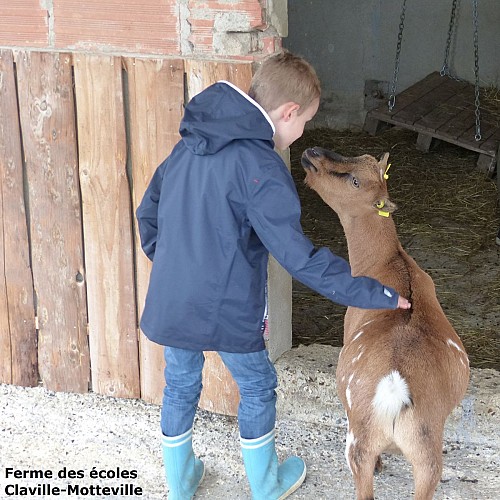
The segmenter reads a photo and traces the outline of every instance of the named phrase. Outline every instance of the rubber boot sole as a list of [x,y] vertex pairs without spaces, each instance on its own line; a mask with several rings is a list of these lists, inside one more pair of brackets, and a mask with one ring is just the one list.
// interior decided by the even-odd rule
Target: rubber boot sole
[[304,465],[304,469],[302,474],[298,480],[285,492],[276,500],[282,500],[288,497],[300,487],[304,481],[306,476],[307,468],[305,464]]

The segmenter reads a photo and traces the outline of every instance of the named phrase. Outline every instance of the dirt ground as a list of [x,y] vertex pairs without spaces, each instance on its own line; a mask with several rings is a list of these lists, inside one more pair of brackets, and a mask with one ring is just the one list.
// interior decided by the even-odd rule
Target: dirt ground
[[[159,406],[149,405],[137,400],[125,400],[91,394],[85,395],[49,392],[41,388],[22,388],[0,384],[0,499],[63,499],[166,500],[167,496],[160,449]],[[277,450],[280,461],[292,454],[300,455],[307,464],[307,476],[303,485],[291,496],[291,500],[343,500],[355,498],[352,478],[344,456],[347,423],[344,411],[336,394],[335,371],[340,348],[314,344],[289,350],[276,363],[278,378]],[[491,369],[473,369],[467,396],[447,421],[443,446],[444,471],[434,498],[438,500],[495,500],[500,490],[499,468],[500,464],[500,396],[498,392],[499,373]],[[199,410],[194,424],[193,445],[195,452],[206,464],[206,476],[194,499],[221,500],[247,500],[251,497],[242,462],[236,418],[222,416]],[[384,456],[384,471],[375,477],[375,497],[386,500],[411,499],[413,484],[410,465],[400,456]],[[16,494],[14,488],[36,488],[40,485],[46,493]],[[17,476],[43,470],[44,479],[31,479]],[[119,493],[121,487],[135,489],[132,494]],[[55,488],[61,488],[61,495],[54,495]]]
[[[403,247],[434,280],[439,300],[448,317],[462,339],[467,350],[473,367],[500,369],[500,247],[494,242],[500,223],[496,183],[476,168],[477,154],[444,142],[429,153],[422,153],[415,148],[416,134],[407,130],[393,128],[376,137],[361,132],[341,131],[322,129],[309,130],[291,148],[292,173],[302,202],[302,224],[305,232],[315,244],[329,246],[334,253],[347,257],[344,233],[336,215],[315,193],[303,184],[304,174],[299,159],[304,149],[317,145],[334,150],[346,156],[355,156],[367,153],[377,157],[386,151],[390,152],[389,196],[399,206],[394,216]],[[343,318],[345,309],[316,294],[298,282],[293,283],[293,345],[318,343],[335,346],[342,346]]]

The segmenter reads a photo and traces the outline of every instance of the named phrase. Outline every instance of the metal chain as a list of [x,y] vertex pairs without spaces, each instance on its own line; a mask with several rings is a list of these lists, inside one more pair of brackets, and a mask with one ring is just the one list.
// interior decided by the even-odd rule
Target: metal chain
[[[478,0],[472,0],[473,20],[474,63],[475,85],[475,123],[476,129],[475,138],[476,142],[481,140],[480,121],[480,98],[479,75],[478,38]],[[399,28],[393,78],[391,84],[388,107],[390,113],[395,106],[397,83],[399,71],[401,49],[404,27],[406,8],[406,0],[403,0]],[[462,82],[462,80],[456,76],[451,75],[449,64],[450,51],[454,31],[456,28],[457,8],[458,0],[453,0],[452,5],[449,27],[446,44],[444,60],[440,75],[449,77]]]
[[[478,39],[478,0],[472,0],[473,39],[474,45],[474,64],[475,84],[474,88],[475,104],[475,140],[480,142],[481,138],[480,124],[481,120],[480,115],[480,98],[479,75]],[[455,80],[464,82],[465,80],[457,76],[450,73],[449,60],[450,51],[453,33],[456,28],[457,6],[458,0],[453,0],[448,33],[445,51],[445,56],[443,66],[440,72],[440,76],[446,76]]]
[[401,13],[400,18],[399,30],[398,37],[393,78],[391,85],[390,94],[388,104],[389,112],[393,112],[392,111],[395,105],[396,99],[396,92],[399,69],[401,48],[402,41],[403,35],[404,25],[406,6],[406,0],[403,0]]
[[442,76],[450,76],[449,65],[449,56],[453,34],[454,28],[455,30],[456,16],[457,0],[453,0],[451,13],[448,34],[446,44],[444,62],[440,74]]
[[480,98],[479,75],[479,68],[478,45],[478,0],[472,0],[473,16],[473,30],[474,52],[474,62],[475,84],[475,115],[476,120],[475,122],[476,126],[475,141],[481,141],[480,116]]

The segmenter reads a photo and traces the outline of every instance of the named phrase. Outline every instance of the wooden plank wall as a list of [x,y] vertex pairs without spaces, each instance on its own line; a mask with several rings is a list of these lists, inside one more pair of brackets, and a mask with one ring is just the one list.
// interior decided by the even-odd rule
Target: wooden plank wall
[[111,396],[140,398],[158,404],[162,399],[164,363],[162,349],[148,341],[139,330],[138,322],[144,302],[151,265],[141,251],[134,213],[158,164],[167,156],[178,139],[178,127],[183,113],[184,95],[192,96],[214,81],[225,78],[247,91],[251,76],[250,63],[195,62],[178,59],[145,59],[98,55],[1,50],[0,62],[0,383],[30,386],[41,384],[49,390],[81,393],[89,390]]

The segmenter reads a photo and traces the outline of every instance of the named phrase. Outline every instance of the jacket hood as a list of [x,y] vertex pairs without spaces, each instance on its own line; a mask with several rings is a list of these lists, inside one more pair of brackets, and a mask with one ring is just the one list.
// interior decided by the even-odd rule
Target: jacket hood
[[194,97],[186,107],[179,131],[185,145],[195,155],[208,155],[215,154],[231,142],[238,139],[263,140],[272,141],[274,133],[274,127],[269,117],[260,105],[236,87],[228,82],[222,81],[212,85]]

